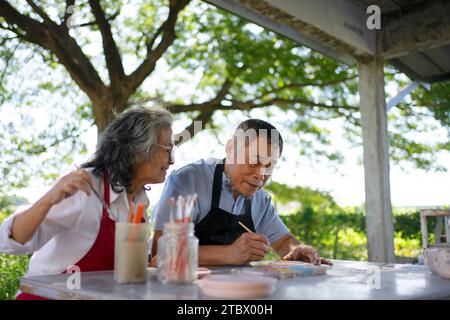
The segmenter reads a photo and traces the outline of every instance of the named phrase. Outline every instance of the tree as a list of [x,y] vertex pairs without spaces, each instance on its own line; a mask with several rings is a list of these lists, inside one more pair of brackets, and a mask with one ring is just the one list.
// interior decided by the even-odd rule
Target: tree
[[[165,21],[151,36],[145,36],[146,56],[138,67],[129,74],[125,74],[121,56],[112,33],[110,22],[118,13],[108,16],[99,1],[93,0],[88,1],[94,21],[86,26],[100,32],[109,79],[109,83],[105,83],[101,78],[97,70],[74,37],[70,35],[67,23],[69,7],[74,5],[74,0],[65,1],[65,11],[61,11],[62,5],[57,6],[59,10],[60,21],[56,21],[49,16],[40,5],[32,0],[26,0],[32,11],[27,14],[21,13],[7,1],[1,1],[0,14],[7,24],[5,28],[13,33],[22,40],[30,42],[42,48],[56,57],[58,62],[64,66],[73,80],[88,97],[92,103],[94,118],[99,131],[101,133],[108,123],[108,118],[114,108],[119,112],[124,110],[129,99],[150,73],[154,70],[156,63],[175,39],[175,25],[179,13],[187,4],[190,0],[170,0],[169,5],[169,12]],[[39,20],[32,18],[31,14],[39,16]],[[116,1],[113,5],[121,7]],[[42,4],[50,5],[43,0]]]
[[[185,142],[195,134],[195,121],[202,121],[202,128],[214,126],[214,116],[219,113],[226,114],[234,110],[245,112],[263,107],[269,117],[277,109],[286,113],[286,126],[302,135],[297,141],[300,153],[309,156],[319,155],[335,161],[342,160],[342,152],[333,149],[326,123],[332,119],[345,119],[343,125],[351,142],[361,144],[359,123],[357,73],[355,68],[343,65],[318,53],[197,0],[164,0],[132,1],[126,5],[134,7],[133,15],[126,14],[122,1],[27,0],[16,4],[0,0],[0,27],[2,67],[0,93],[2,103],[11,103],[23,107],[23,101],[32,105],[37,104],[32,94],[23,91],[22,84],[14,86],[3,80],[14,78],[23,66],[28,53],[49,74],[50,79],[36,79],[34,90],[67,97],[78,106],[71,114],[72,118],[60,125],[61,119],[69,113],[55,102],[52,115],[61,113],[51,121],[46,132],[30,139],[18,138],[19,129],[11,125],[5,125],[0,135],[15,138],[5,152],[9,157],[1,166],[10,174],[12,164],[30,154],[37,155],[44,153],[51,146],[61,145],[61,141],[71,141],[72,145],[60,150],[61,156],[70,154],[75,148],[82,149],[83,145],[74,138],[87,128],[80,125],[82,119],[90,119],[101,134],[114,111],[120,112],[131,106],[155,101],[166,106],[175,114],[186,114],[192,120],[179,142]],[[448,119],[434,109],[413,107],[429,97],[420,94],[408,105],[401,105],[399,113],[391,116],[394,125],[392,129],[391,151],[395,161],[411,158],[418,167],[443,169],[433,161],[438,150],[449,150],[448,140],[435,145],[404,137],[405,130],[418,129],[425,130],[421,118],[437,117],[448,129]],[[151,76],[159,64],[167,65],[168,72],[181,71],[196,82],[196,94],[186,97],[173,80],[161,89],[148,91],[148,81],[159,82]],[[433,97],[439,97],[442,110],[448,110],[449,84],[444,84]],[[387,68],[387,80],[400,85],[406,81],[391,68]],[[91,49],[93,43],[102,43],[101,53]],[[37,75],[27,73],[27,80]]]

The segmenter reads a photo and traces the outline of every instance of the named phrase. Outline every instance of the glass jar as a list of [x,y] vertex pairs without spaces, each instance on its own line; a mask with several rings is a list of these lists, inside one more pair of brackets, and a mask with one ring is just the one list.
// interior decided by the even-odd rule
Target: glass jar
[[148,252],[148,233],[147,224],[123,223],[116,223],[115,228],[115,250],[114,273],[114,278],[117,283],[139,283],[146,282],[147,278]]
[[158,251],[157,255],[158,275],[158,279],[163,283],[171,282],[182,283],[191,283],[197,279],[198,259],[198,247],[199,243],[198,239],[194,234],[194,223],[166,223],[164,226],[163,234],[158,240]]

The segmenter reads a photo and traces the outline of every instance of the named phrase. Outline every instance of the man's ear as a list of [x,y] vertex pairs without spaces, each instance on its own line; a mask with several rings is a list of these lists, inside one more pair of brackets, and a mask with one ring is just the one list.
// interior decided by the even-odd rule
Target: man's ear
[[234,153],[234,144],[232,139],[231,139],[227,141],[226,146],[226,155],[228,159],[233,159]]

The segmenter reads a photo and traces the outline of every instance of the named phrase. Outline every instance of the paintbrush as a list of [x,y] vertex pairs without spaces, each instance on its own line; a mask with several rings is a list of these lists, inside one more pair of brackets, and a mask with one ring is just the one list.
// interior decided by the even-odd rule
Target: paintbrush
[[[284,260],[277,254],[279,253],[276,253],[274,249],[269,245],[269,251],[271,251],[278,259],[279,260]],[[246,231],[250,233],[255,233],[252,231],[240,221],[237,222],[246,230]]]
[[170,197],[167,201],[168,204],[170,208],[170,223],[173,224],[175,220],[176,210],[176,202],[174,197]]

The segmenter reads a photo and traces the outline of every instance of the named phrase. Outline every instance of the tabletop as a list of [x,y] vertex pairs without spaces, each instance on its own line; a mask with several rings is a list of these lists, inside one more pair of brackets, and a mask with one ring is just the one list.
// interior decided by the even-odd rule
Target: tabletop
[[[450,281],[430,272],[427,266],[417,265],[388,264],[356,261],[333,260],[334,266],[327,270],[327,275],[309,276],[305,277],[299,276],[293,278],[278,280],[275,292],[271,295],[262,299],[284,300],[301,299],[360,299],[364,300],[381,299],[450,299]],[[205,300],[216,299],[202,294],[200,287],[195,283],[187,285],[175,284],[161,284],[153,274],[149,272],[146,283],[138,284],[119,284],[114,281],[113,271],[101,271],[80,273],[80,287],[72,289],[68,282],[70,274],[35,276],[29,276],[21,279],[20,288],[23,292],[34,294],[52,299],[109,299],[164,300]],[[213,274],[220,273],[231,273],[232,269],[237,267],[211,267]]]

